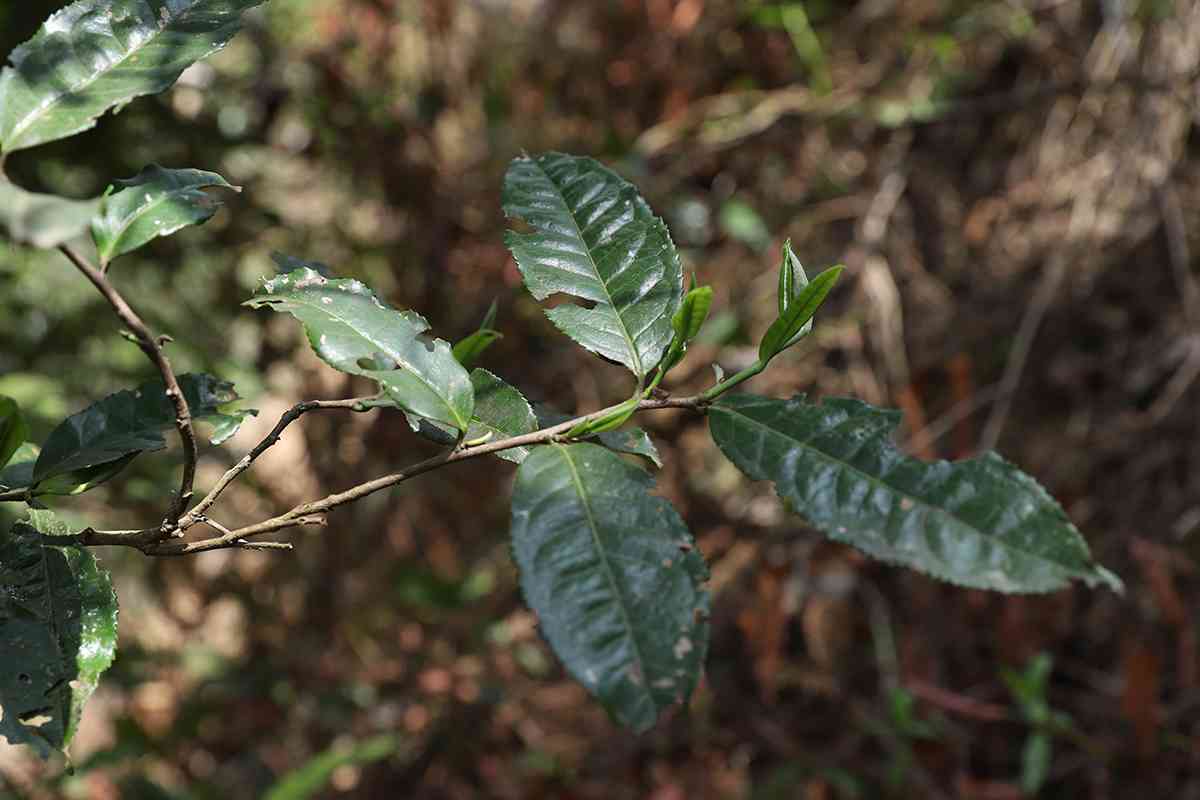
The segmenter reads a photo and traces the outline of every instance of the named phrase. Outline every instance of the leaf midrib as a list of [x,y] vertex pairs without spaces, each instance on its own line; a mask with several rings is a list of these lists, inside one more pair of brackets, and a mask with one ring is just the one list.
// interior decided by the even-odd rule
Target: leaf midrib
[[537,158],[531,160],[536,167],[553,189],[573,227],[586,255],[597,281],[600,285],[625,340],[633,362],[632,366],[640,382],[645,373],[637,347],[631,334],[614,302],[608,286],[601,274],[590,247],[584,237],[578,221],[562,190]]
[[[567,465],[574,485],[584,510],[594,547],[599,555],[606,578],[614,595],[619,601],[617,605],[624,623],[642,681],[645,685],[650,679],[645,666],[645,660],[640,648],[632,621],[625,606],[625,596],[621,590],[609,561],[606,550],[602,545],[597,524],[592,510],[589,496],[567,447],[557,444],[553,446],[559,451]],[[654,706],[653,694],[643,685],[639,685]]]
[[[434,395],[450,413],[460,430],[465,432],[469,426],[470,419],[464,421],[461,414],[451,405],[447,398],[442,396],[441,392],[417,370],[405,365],[404,370],[412,375]],[[342,324],[366,341],[386,352],[391,349],[390,346],[363,333],[349,321],[336,314],[318,303],[313,303],[303,300],[303,294],[296,298],[309,307],[315,309]]]
[[[994,541],[1003,548],[1053,566],[1059,570],[1072,570],[1077,569],[1052,560],[1043,555],[1018,547],[1007,542],[998,534],[988,533],[950,511],[900,489],[864,471],[850,463],[837,458],[811,445],[808,440],[795,439],[727,405],[718,405],[717,408],[731,414],[735,414],[770,433],[795,443],[799,446],[833,464],[840,465],[846,469],[859,475],[868,482],[886,489],[934,512],[950,519],[986,539]],[[777,486],[779,482],[770,478]]]

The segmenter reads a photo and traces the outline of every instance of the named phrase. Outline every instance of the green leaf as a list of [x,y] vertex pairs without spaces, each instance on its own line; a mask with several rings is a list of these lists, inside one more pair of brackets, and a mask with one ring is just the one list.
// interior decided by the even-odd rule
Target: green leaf
[[241,191],[218,174],[194,169],[167,169],[151,163],[133,178],[116,181],[104,199],[104,211],[92,221],[92,233],[101,263],[106,264],[114,258],[138,248],[155,238],[169,235],[186,226],[203,223],[212,217],[221,205],[220,199],[201,191],[207,187],[221,187]]
[[80,201],[47,194],[29,192],[0,177],[0,227],[13,242],[45,249],[54,248],[84,233],[101,206],[101,198]]
[[[166,445],[162,432],[174,428],[175,415],[174,406],[167,398],[162,380],[151,380],[132,390],[125,390],[109,396],[68,418],[51,432],[43,446],[32,476],[38,484],[50,478],[115,462],[135,453],[163,449]],[[194,421],[212,423],[226,435],[234,420],[244,417],[247,412],[238,412],[234,415],[221,413],[218,407],[239,399],[231,384],[204,374],[184,374],[178,380]],[[95,485],[95,475],[84,473],[85,479]]]
[[662,468],[662,460],[655,446],[646,431],[637,427],[602,432],[596,437],[601,444],[613,451],[639,456],[651,462],[658,468]]
[[638,408],[640,400],[640,395],[635,395],[617,406],[602,417],[582,421],[566,432],[565,437],[570,438],[575,438],[612,431],[618,428],[631,418]]
[[465,367],[469,367],[480,358],[483,352],[497,340],[504,336],[494,328],[498,310],[498,301],[493,300],[478,329],[454,345],[453,352],[456,359]]
[[41,449],[32,442],[25,442],[17,448],[7,464],[0,472],[0,490],[19,489],[33,485],[33,469]]
[[28,437],[29,431],[26,423],[15,400],[6,396],[0,396],[0,468],[4,467]]
[[49,546],[47,538],[70,533],[49,511],[32,510],[28,521],[17,522],[8,533],[0,533],[0,653],[4,653],[0,676],[0,733],[12,744],[29,744],[45,757],[53,750],[67,748],[76,731],[83,707],[103,673],[113,661],[117,643],[117,603],[109,575],[85,548]]
[[1061,508],[1037,482],[992,452],[966,461],[925,463],[901,453],[888,438],[899,422],[899,412],[881,410],[852,399],[828,399],[819,405],[808,403],[802,394],[788,401],[746,395],[728,395],[709,408],[710,432],[723,453],[753,480],[774,480],[777,491],[796,511],[835,540],[848,543],[879,559],[901,564],[960,585],[1006,592],[1046,592],[1064,587],[1074,578],[1120,590],[1120,580],[1092,560],[1086,543]]
[[652,211],[635,187],[592,159],[553,153],[514,159],[504,178],[503,207],[507,217],[521,219],[533,230],[528,233],[509,232],[504,240],[514,255],[530,292],[539,300],[561,292],[592,305],[561,304],[546,313],[564,333],[589,350],[626,366],[640,379],[659,362],[671,338],[670,321],[682,298],[683,276],[679,257],[665,224]]
[[501,332],[491,329],[479,329],[461,340],[453,346],[452,351],[456,360],[465,367],[469,367],[477,361],[486,349],[503,336]]
[[399,312],[382,303],[367,286],[356,280],[326,278],[308,265],[270,279],[245,305],[290,313],[300,321],[316,354],[333,367],[347,373],[367,377],[377,382],[398,408],[466,432],[472,416],[474,400],[470,377],[444,340],[430,338],[428,321],[414,311]]
[[1036,732],[1029,735],[1022,749],[1020,786],[1024,795],[1028,797],[1034,797],[1040,792],[1048,777],[1052,758],[1052,739],[1047,733]]
[[582,443],[537,447],[519,467],[513,495],[512,540],[526,602],[538,615],[542,632],[570,673],[590,690],[618,721],[641,732],[651,727],[665,708],[686,701],[699,678],[707,648],[709,597],[701,585],[708,573],[681,518],[666,500],[651,494],[654,485],[648,474],[600,446]]
[[[661,457],[646,431],[637,427],[606,431],[586,437],[614,451],[639,456],[651,462],[657,467],[662,468]],[[534,409],[538,422],[537,429],[550,427],[566,421],[572,417],[558,411],[543,403],[534,403]]]
[[51,495],[68,496],[80,494],[95,488],[111,479],[121,472],[142,451],[135,451],[115,460],[94,466],[79,469],[53,476],[38,483],[32,492],[34,496]]
[[710,285],[690,289],[672,318],[673,338],[661,366],[663,375],[678,364],[686,353],[688,345],[698,334],[708,316],[713,300],[713,291]]
[[[792,249],[790,238],[784,242],[781,254],[781,262],[779,272],[777,298],[779,317],[784,315],[799,291],[803,290],[810,282],[800,261]],[[803,327],[802,332],[806,333],[812,328],[811,320]]]
[[762,251],[769,246],[771,236],[766,224],[756,210],[746,202],[736,199],[730,199],[722,205],[719,217],[720,226],[727,235],[742,242],[755,250]]
[[769,328],[760,343],[759,356],[761,361],[766,362],[798,341],[807,331],[805,327],[812,319],[844,269],[840,264],[826,270],[819,274],[801,290],[785,311]]
[[316,795],[326,788],[338,768],[347,765],[367,764],[384,759],[396,754],[404,745],[398,734],[385,733],[364,740],[347,743],[340,741],[312,758],[302,765],[282,776],[263,796],[263,800],[306,800]]
[[80,0],[50,16],[33,38],[10,53],[10,66],[0,72],[0,151],[11,152],[72,135],[95,126],[97,118],[110,108],[120,108],[137,96],[160,92],[171,86],[186,67],[222,48],[241,27],[241,14],[263,0]]
[[[497,440],[532,432],[538,428],[536,417],[528,402],[518,390],[487,370],[477,368],[471,372],[471,380],[475,395],[474,413],[465,438],[469,441],[491,434]],[[496,453],[497,457],[520,464],[528,454],[529,447],[518,447]]]

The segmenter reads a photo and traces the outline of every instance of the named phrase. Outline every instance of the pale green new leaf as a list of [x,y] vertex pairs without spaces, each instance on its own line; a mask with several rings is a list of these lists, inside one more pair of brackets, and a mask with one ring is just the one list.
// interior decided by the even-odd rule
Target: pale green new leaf
[[[518,390],[487,370],[476,368],[471,372],[471,380],[475,395],[474,413],[465,438],[469,441],[474,441],[490,434],[493,439],[500,440],[531,432],[537,429],[537,419],[528,402]],[[498,457],[519,464],[528,455],[529,447],[518,447],[496,453]]]
[[[466,432],[473,414],[474,400],[470,377],[465,368],[455,359],[448,342],[428,336],[429,324],[415,311],[397,311],[382,303],[367,286],[356,280],[327,278],[307,265],[267,280],[260,291],[244,304],[256,308],[267,307],[294,315],[302,324],[315,353],[336,369],[375,380],[398,408]],[[280,264],[296,265],[296,259],[277,257]]]
[[698,334],[708,316],[713,300],[713,291],[710,285],[688,290],[680,307],[672,317],[672,328],[674,334],[666,355],[663,359],[661,369],[664,375],[682,360],[689,344]]
[[[31,478],[40,490],[43,482],[55,477],[83,471],[74,485],[55,485],[55,494],[75,493],[82,484],[97,485],[99,476],[106,480],[117,473],[108,471],[92,472],[92,469],[115,462],[128,463],[127,458],[140,452],[158,450],[166,447],[163,432],[175,428],[175,408],[167,397],[162,380],[151,380],[134,389],[114,393],[67,419],[52,431],[43,445]],[[251,411],[222,413],[219,407],[239,399],[232,384],[204,374],[185,374],[177,378],[194,421],[212,423],[224,437]]]
[[119,108],[138,96],[160,92],[172,85],[186,67],[222,48],[240,28],[242,13],[263,0],[79,0],[50,16],[33,38],[10,53],[10,65],[0,72],[0,152],[10,152],[66,137],[95,126],[96,119],[110,108]]
[[57,196],[26,191],[0,176],[0,228],[14,242],[45,249],[56,247],[71,240],[85,232],[101,206],[101,198],[85,200],[75,200]]
[[169,235],[186,226],[200,224],[211,218],[221,206],[220,199],[201,190],[208,187],[220,187],[241,191],[216,173],[193,169],[167,169],[151,163],[133,178],[115,181],[111,192],[104,197],[103,212],[92,221],[92,234],[102,264],[106,264],[114,258],[138,248],[155,238]]
[[512,541],[526,602],[538,615],[541,631],[566,667],[622,723],[639,731],[650,728],[666,708],[687,701],[702,670],[708,639],[709,597],[702,586],[708,572],[683,521],[667,501],[651,494],[654,484],[647,473],[600,446],[584,443],[536,447],[519,468],[513,494]]
[[16,401],[6,396],[0,396],[0,469],[4,468],[28,436],[29,430]]
[[508,232],[505,240],[515,258],[530,292],[540,301],[556,293],[567,294],[589,305],[561,304],[546,313],[562,331],[589,350],[628,367],[640,379],[659,362],[672,336],[670,320],[680,303],[683,285],[682,266],[666,227],[632,185],[592,159],[552,153],[519,158],[511,162],[504,181],[503,207],[507,217],[522,220],[532,230],[528,233]]
[[796,343],[811,327],[812,318],[823,303],[844,269],[840,264],[820,273],[802,288],[783,313],[768,329],[760,342],[759,359],[765,363],[779,353]]
[[[781,259],[778,277],[777,301],[779,316],[783,316],[796,296],[809,282],[802,264],[791,247],[791,240],[787,239],[782,246]],[[811,320],[806,325],[805,332],[812,327]]]
[[113,663],[117,644],[117,603],[109,575],[84,547],[52,547],[52,538],[70,533],[49,511],[31,509],[29,520],[16,523],[11,530],[0,534],[0,653],[4,654],[0,676],[0,734],[12,744],[29,744],[44,756],[68,746],[77,729],[82,709],[94,690],[101,674]]
[[888,438],[900,421],[899,412],[880,410],[854,399],[828,399],[820,404],[808,403],[802,395],[786,400],[728,394],[708,409],[710,432],[723,453],[753,480],[771,479],[780,495],[798,513],[835,540],[851,544],[878,559],[901,564],[960,585],[1006,592],[1044,592],[1066,587],[1072,578],[1120,589],[1120,580],[1092,560],[1086,543],[1060,506],[1034,480],[994,453],[958,462],[924,463],[899,451]]

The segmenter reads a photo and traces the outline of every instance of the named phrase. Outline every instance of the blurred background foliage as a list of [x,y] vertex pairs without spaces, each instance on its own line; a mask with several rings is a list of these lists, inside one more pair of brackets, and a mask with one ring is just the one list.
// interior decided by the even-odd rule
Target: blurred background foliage
[[[847,394],[905,410],[904,446],[921,457],[965,457],[992,443],[1049,487],[1128,588],[1126,598],[1079,588],[1042,598],[966,592],[874,563],[818,539],[762,485],[747,484],[707,441],[702,420],[667,413],[643,419],[664,455],[660,490],[680,508],[711,565],[716,626],[706,681],[687,710],[639,739],[619,731],[554,662],[521,603],[506,544],[509,465],[470,461],[334,513],[326,530],[293,534],[294,554],[221,552],[175,561],[104,551],[122,597],[120,657],[87,709],[71,774],[0,745],[0,796],[18,798],[561,797],[565,798],[1200,797],[1195,541],[1200,532],[1200,290],[1198,283],[1200,4],[1197,0],[886,0],[779,2],[760,0],[270,0],[224,52],[78,138],[13,155],[9,171],[24,187],[89,197],[148,163],[215,170],[243,188],[212,221],[118,260],[111,274],[155,329],[171,333],[174,366],[230,378],[261,416],[223,449],[204,452],[201,486],[206,486],[297,400],[352,396],[368,389],[319,365],[290,321],[240,308],[279,251],[325,262],[428,318],[451,341],[472,330],[494,298],[504,336],[484,363],[536,399],[581,412],[622,397],[626,379],[558,336],[529,297],[502,242],[501,175],[513,154],[558,149],[603,158],[637,183],[670,225],[690,269],[716,289],[715,315],[669,388],[688,392],[711,383],[710,362],[745,367],[773,310],[777,248],[788,236],[811,271],[842,260],[850,267],[807,348],[754,381],[759,393]],[[63,416],[152,374],[101,300],[59,257],[0,245],[0,392],[19,399],[40,438]],[[225,524],[247,522],[430,454],[396,413],[306,416],[219,507]],[[78,524],[135,527],[161,515],[178,460],[171,452],[142,458],[123,480],[54,507]],[[0,3],[0,53],[28,38],[59,2]]]

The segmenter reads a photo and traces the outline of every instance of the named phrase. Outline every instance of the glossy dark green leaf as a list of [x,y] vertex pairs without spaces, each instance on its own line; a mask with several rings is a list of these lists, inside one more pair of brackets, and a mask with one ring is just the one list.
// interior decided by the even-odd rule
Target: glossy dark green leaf
[[806,333],[805,326],[809,324],[833,287],[844,268],[838,265],[821,272],[801,290],[785,311],[769,328],[760,343],[759,358],[765,362],[792,345]]
[[698,334],[708,316],[713,300],[713,291],[710,285],[690,289],[684,297],[680,307],[672,317],[673,337],[661,367],[664,374],[678,364],[686,353],[688,345]]
[[[537,429],[537,420],[528,402],[519,391],[495,375],[481,368],[476,368],[470,375],[475,394],[475,405],[473,417],[466,436],[467,441],[477,440],[490,434],[494,440],[499,440],[531,432]],[[518,447],[496,453],[498,457],[519,464],[528,454],[529,447]]]
[[852,545],[879,559],[901,564],[960,585],[1007,592],[1044,592],[1066,587],[1072,578],[1120,589],[1120,580],[1092,560],[1086,543],[1061,508],[1037,482],[994,453],[959,462],[924,463],[899,451],[889,439],[900,419],[899,412],[881,410],[852,399],[828,399],[820,404],[808,403],[802,395],[786,400],[729,394],[709,408],[710,432],[723,453],[753,480],[772,479],[779,494],[803,517],[834,539]]
[[[175,408],[167,398],[162,380],[152,380],[135,389],[122,391],[109,396],[67,419],[52,431],[44,443],[32,477],[39,484],[51,478],[115,462],[138,452],[162,449],[166,444],[162,432],[175,428]],[[212,423],[224,434],[249,412],[222,413],[218,408],[239,399],[231,384],[203,374],[184,374],[178,380],[194,421]],[[94,481],[97,475],[84,473],[87,481]]]
[[92,235],[102,264],[106,264],[114,258],[138,248],[155,238],[169,235],[186,226],[200,224],[211,218],[221,206],[220,199],[201,190],[211,187],[221,187],[241,191],[216,173],[193,169],[167,169],[153,164],[146,167],[134,178],[115,181],[110,193],[104,198],[103,212],[92,221]]
[[539,300],[561,292],[590,305],[560,304],[546,313],[562,331],[589,350],[628,367],[640,379],[659,362],[672,336],[670,321],[682,298],[682,266],[666,227],[632,185],[592,159],[552,153],[532,157],[519,157],[510,164],[504,182],[503,207],[508,217],[523,220],[532,230],[527,233],[509,232],[504,240],[514,255],[530,292]]
[[28,437],[29,430],[27,425],[16,401],[6,396],[0,396],[0,470],[5,466]]
[[601,446],[582,443],[537,447],[520,466],[513,494],[512,541],[526,602],[538,615],[541,631],[570,673],[600,700],[618,721],[639,731],[650,728],[664,709],[687,700],[699,677],[707,650],[709,598],[702,586],[708,572],[683,521],[667,501],[651,494],[654,485],[649,475]]
[[98,212],[101,206],[101,198],[80,201],[47,194],[29,192],[0,177],[0,229],[14,242],[45,249],[56,247],[71,240],[87,231],[92,219]]
[[9,532],[0,533],[0,688],[0,733],[12,744],[30,744],[43,755],[68,746],[77,729],[82,709],[102,674],[113,661],[117,643],[117,603],[109,575],[85,548],[49,546],[46,539],[70,533],[48,510],[30,510],[30,520],[16,523]]
[[[590,441],[594,441],[614,451],[639,456],[661,468],[662,460],[655,446],[646,431],[638,427],[632,427],[606,431],[586,437]],[[570,417],[542,403],[533,403],[539,429],[549,427],[567,421]]]
[[10,65],[0,72],[0,151],[10,152],[66,137],[95,126],[97,118],[111,108],[119,108],[138,96],[160,92],[172,85],[186,67],[222,48],[241,27],[241,14],[263,0],[79,0],[50,16],[33,38],[10,53]]
[[399,408],[465,432],[472,417],[474,400],[470,377],[465,368],[455,359],[448,342],[428,336],[429,323],[414,311],[397,311],[382,303],[367,286],[356,280],[326,278],[313,268],[306,265],[268,280],[256,295],[244,304],[253,307],[267,307],[294,315],[303,325],[315,353],[337,370],[374,379]]

